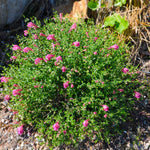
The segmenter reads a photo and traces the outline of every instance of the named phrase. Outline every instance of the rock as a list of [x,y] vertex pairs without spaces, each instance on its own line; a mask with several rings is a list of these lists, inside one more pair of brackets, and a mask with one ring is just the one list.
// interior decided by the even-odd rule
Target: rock
[[12,23],[17,20],[21,17],[25,9],[32,1],[33,0],[2,0],[0,3],[0,26],[1,26]]
[[150,141],[144,145],[144,149],[147,150],[150,148]]
[[16,0],[1,0],[0,3],[0,28],[2,28],[6,25],[11,24],[17,21],[21,18],[23,14],[27,17],[35,16],[37,17],[44,13],[44,12],[50,13],[48,14],[49,16],[51,11],[52,13],[52,9],[50,9],[50,1],[48,0]]

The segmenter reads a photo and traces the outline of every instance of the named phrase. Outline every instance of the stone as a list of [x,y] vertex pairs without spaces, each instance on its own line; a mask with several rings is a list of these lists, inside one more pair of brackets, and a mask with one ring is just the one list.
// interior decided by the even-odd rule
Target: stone
[[23,13],[25,8],[33,1],[31,0],[1,0],[0,3],[0,26],[12,23],[22,16]]

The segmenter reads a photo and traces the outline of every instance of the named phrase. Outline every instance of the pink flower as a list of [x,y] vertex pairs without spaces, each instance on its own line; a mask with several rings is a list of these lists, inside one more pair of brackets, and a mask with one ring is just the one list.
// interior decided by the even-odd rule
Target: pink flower
[[8,106],[8,111],[12,111],[13,110],[9,107]]
[[93,112],[94,115],[98,114],[96,113],[98,112]]
[[100,81],[96,80],[95,83],[98,83]]
[[54,64],[56,66],[58,66],[57,62],[59,61],[55,61]]
[[43,58],[37,58],[36,57],[35,62],[36,65],[40,63],[41,60],[43,60]]
[[86,32],[87,37],[89,38],[88,32]]
[[58,130],[60,126],[59,127],[59,122],[56,122],[53,126],[54,131],[58,131]]
[[22,89],[15,89],[15,91],[14,89],[12,93],[15,97],[17,95],[21,95],[20,91],[22,91]]
[[15,56],[10,57],[13,59],[17,59],[17,57]]
[[47,37],[45,34],[41,33],[38,35],[45,37]]
[[75,85],[71,84],[71,88],[75,87],[73,86]]
[[76,25],[75,22],[71,27],[69,31],[69,34],[74,28],[75,32],[77,27]]
[[114,48],[116,51],[119,47],[119,46],[115,44],[115,45],[110,46],[108,49],[110,49]]
[[32,46],[37,47],[39,47],[35,44]]
[[28,47],[25,47],[23,50],[24,53],[29,53],[27,52],[32,51],[32,49]]
[[134,94],[135,92],[135,96],[136,98],[140,98],[141,96],[141,94],[140,93],[135,91]]
[[67,132],[67,131],[65,129],[63,132],[65,136]]
[[99,38],[95,37],[94,40],[95,41]]
[[40,38],[35,34],[33,35],[35,40]]
[[121,71],[125,73],[126,73],[130,70],[127,68],[123,68]]
[[69,81],[65,81],[67,82],[63,83],[64,88],[66,89],[69,85]]
[[88,46],[83,46],[83,48],[88,48]]
[[10,96],[11,95],[5,95],[4,100],[9,101],[11,99]]
[[123,89],[118,89],[118,91],[123,92],[125,90]]
[[106,110],[106,113],[109,109],[110,108],[106,105],[102,105],[102,106],[105,112]]
[[93,52],[94,55],[97,55],[97,52]]
[[35,84],[34,88],[38,88],[40,86],[36,85]]
[[15,50],[22,50],[20,49],[22,48],[17,45],[13,45],[12,49]]
[[110,54],[105,55],[108,57],[109,55]]
[[101,83],[104,84],[103,80]]
[[13,113],[14,115],[18,113],[18,111],[13,111]]
[[19,122],[15,121],[14,120],[14,124],[19,124]]
[[62,58],[63,57],[60,56],[56,57],[56,61],[57,61],[61,60],[62,62]]
[[81,44],[77,41],[75,41],[75,43],[74,41],[72,45],[76,46],[77,47],[81,46],[79,45]]
[[107,116],[107,114],[105,114],[104,117],[105,119]]
[[41,88],[44,88],[44,86],[41,86]]
[[86,127],[87,127],[89,123],[88,124],[89,118],[87,121],[86,119],[83,123],[83,126]]
[[62,68],[62,72],[65,72],[67,69],[64,65]]
[[24,30],[24,36],[27,36],[28,35],[28,31],[26,30]]
[[28,29],[29,28],[32,28],[37,29],[39,27],[34,24],[35,23],[30,22],[27,24]]
[[62,13],[59,14],[60,20],[62,23]]
[[22,135],[24,131],[23,126],[25,125],[23,125],[17,128],[17,130],[19,135]]
[[48,35],[47,39],[50,40],[52,40],[56,42],[56,39],[53,37],[56,35],[52,34],[50,35]]
[[116,93],[113,89],[113,94],[115,94]]
[[52,43],[51,42],[52,46],[53,50],[56,46],[56,44]]
[[5,77],[1,77],[1,82],[5,82],[5,83],[11,78]]
[[61,29],[62,32],[64,29]]
[[46,61],[47,59],[49,61],[51,58],[55,56],[56,55],[51,54],[47,54],[49,55],[46,55],[45,59],[46,57]]

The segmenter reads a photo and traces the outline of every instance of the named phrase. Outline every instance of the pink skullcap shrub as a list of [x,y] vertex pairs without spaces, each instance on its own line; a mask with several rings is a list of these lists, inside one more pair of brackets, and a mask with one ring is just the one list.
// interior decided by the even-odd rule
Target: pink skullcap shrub
[[[44,137],[45,139],[52,148],[56,147],[63,143],[67,145],[71,143],[74,145],[83,140],[83,138],[87,136],[92,139],[94,134],[97,138],[97,140],[108,142],[116,133],[120,133],[121,131],[118,127],[125,121],[130,118],[130,113],[134,110],[136,101],[142,100],[143,93],[147,93],[145,88],[140,89],[142,85],[146,83],[145,81],[139,82],[137,71],[139,68],[132,65],[130,61],[130,54],[125,52],[130,50],[127,44],[119,39],[117,33],[113,33],[105,28],[101,28],[100,24],[95,26],[94,22],[88,20],[86,23],[82,21],[74,23],[71,22],[65,18],[61,19],[62,15],[53,17],[56,19],[46,19],[41,23],[35,19],[33,19],[28,23],[27,36],[18,36],[18,45],[10,46],[14,49],[10,57],[15,56],[18,58],[17,59],[8,63],[8,66],[4,68],[0,78],[1,84],[5,98],[12,112],[15,113],[15,117],[19,122],[20,126],[24,124],[38,131],[42,138]],[[23,135],[23,126],[19,130],[19,134]],[[38,35],[38,39],[34,40],[34,35]]]

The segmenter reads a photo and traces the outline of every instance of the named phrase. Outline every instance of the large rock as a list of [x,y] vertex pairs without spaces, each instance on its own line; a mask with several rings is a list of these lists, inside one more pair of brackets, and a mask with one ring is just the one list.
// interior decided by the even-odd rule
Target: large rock
[[21,18],[23,14],[27,17],[29,17],[34,16],[38,18],[39,16],[40,18],[44,15],[50,15],[52,11],[52,4],[53,6],[55,1],[55,4],[57,0],[0,0],[0,28],[4,27],[6,25],[11,24],[15,22]]
[[10,24],[19,19],[22,15],[24,11],[27,7],[33,0],[0,0],[0,26],[4,26],[5,25]]

